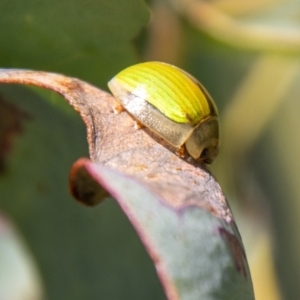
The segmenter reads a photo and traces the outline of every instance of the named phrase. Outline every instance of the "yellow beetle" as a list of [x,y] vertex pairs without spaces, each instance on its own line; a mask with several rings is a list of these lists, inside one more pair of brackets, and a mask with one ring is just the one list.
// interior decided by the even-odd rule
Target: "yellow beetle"
[[206,163],[210,163],[217,157],[219,150],[219,133],[218,112],[213,100],[203,86],[192,76],[183,70],[172,65],[160,62],[146,62],[128,67],[119,73],[109,81],[108,86],[114,96],[127,111],[137,120],[163,138],[172,145],[176,147],[181,148],[185,145],[188,154],[195,159]]

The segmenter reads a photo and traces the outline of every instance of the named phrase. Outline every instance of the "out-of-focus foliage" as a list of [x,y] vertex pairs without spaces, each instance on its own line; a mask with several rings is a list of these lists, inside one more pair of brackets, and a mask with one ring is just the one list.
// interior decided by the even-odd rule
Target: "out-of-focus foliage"
[[34,0],[24,1],[19,0],[15,1],[3,0],[0,4],[1,23],[0,38],[2,45],[0,51],[0,64],[2,68],[26,68],[57,72],[78,77],[91,83],[106,87],[106,82],[122,68],[136,62],[137,58],[129,41],[138,34],[142,27],[148,22],[149,16],[146,5],[140,0],[121,1],[117,0],[107,1],[102,0],[98,1],[94,0],[80,1],[64,0],[60,1],[56,0],[50,2]]
[[43,289],[40,275],[35,266],[34,258],[28,250],[14,227],[4,215],[0,215],[0,294],[0,299],[31,300],[36,300],[41,299],[43,293]]
[[[202,1],[190,0],[148,1],[152,12],[151,22],[135,42],[140,52],[131,47],[130,42],[147,23],[148,11],[140,0],[38,1],[17,1],[1,0],[0,5],[0,67],[27,68],[65,73],[104,87],[106,81],[123,68],[139,60],[160,60],[175,64],[189,71],[204,84],[218,104],[220,114],[222,139],[220,156],[212,167],[233,208],[238,225],[245,243],[253,278],[257,300],[295,299],[299,298],[300,258],[298,253],[300,200],[298,155],[300,151],[299,116],[299,32],[300,3],[296,0],[222,0]],[[30,118],[23,120],[23,135],[14,140],[13,146],[6,157],[7,168],[0,178],[0,207],[16,222],[34,254],[45,284],[47,299],[163,299],[162,292],[151,264],[127,221],[114,204],[109,200],[93,211],[78,207],[68,195],[66,171],[77,157],[87,155],[84,129],[79,118],[65,106],[58,105],[58,96],[48,93],[37,94],[12,87],[0,87],[3,99],[19,106]],[[28,182],[20,181],[26,175]],[[40,97],[52,100],[44,102]]]

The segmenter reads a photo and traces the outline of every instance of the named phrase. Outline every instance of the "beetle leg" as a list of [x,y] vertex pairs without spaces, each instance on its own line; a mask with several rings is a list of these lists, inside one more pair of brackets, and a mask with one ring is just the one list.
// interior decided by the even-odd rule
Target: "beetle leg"
[[187,153],[184,145],[182,145],[177,149],[176,153],[179,157],[184,158],[187,156]]
[[134,128],[137,129],[137,130],[142,128],[145,127],[142,123],[137,120],[134,120]]
[[113,106],[113,111],[115,114],[119,114],[125,110],[122,104],[119,103],[115,103]]

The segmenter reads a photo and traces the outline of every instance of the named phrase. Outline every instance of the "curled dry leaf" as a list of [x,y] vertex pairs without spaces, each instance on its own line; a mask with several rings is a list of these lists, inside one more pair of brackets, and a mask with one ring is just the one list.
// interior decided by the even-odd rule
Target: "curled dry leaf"
[[[297,1],[282,1],[284,2],[270,1],[268,3],[264,1],[257,1],[256,5],[253,1],[208,1],[186,0],[174,0],[170,2],[179,13],[185,16],[192,25],[197,28],[205,31],[214,38],[233,46],[253,50],[275,51],[281,53],[291,53],[298,54],[300,50],[300,43],[299,22],[297,18],[294,18],[294,12],[299,9],[299,5]],[[232,7],[226,12],[226,2]],[[240,16],[235,17],[233,11]]]
[[[191,204],[197,205],[217,216],[225,219],[230,223],[232,216],[219,186],[204,165],[187,158],[187,162],[173,153],[177,150],[146,128],[137,130],[134,126],[134,120],[125,111],[116,115],[113,110],[115,103],[113,96],[83,81],[57,74],[43,72],[20,70],[1,70],[0,83],[18,83],[37,86],[55,91],[64,97],[80,114],[87,127],[87,136],[91,161],[97,162],[138,178],[171,205],[176,206]],[[85,201],[88,205],[97,204],[92,201]]]
[[[114,98],[109,94],[80,80],[50,73],[20,70],[0,70],[0,83],[18,83],[39,86],[56,92],[63,96],[80,114],[87,127],[87,135],[91,160],[81,159],[74,164],[70,176],[70,185],[73,195],[80,201],[87,205],[95,205],[107,196],[107,191],[117,200],[138,233],[154,262],[168,299],[220,299],[215,297],[207,298],[211,294],[228,296],[221,299],[232,299],[239,289],[246,292],[238,298],[253,299],[253,291],[247,263],[240,238],[225,198],[218,184],[208,171],[205,166],[188,158],[184,160],[175,154],[176,150],[146,128],[135,130],[133,118],[125,112],[118,114],[113,113]],[[225,237],[229,236],[235,240],[235,248],[241,251],[233,251]],[[227,282],[229,278],[234,278],[234,284]],[[226,236],[219,232],[227,232]]]

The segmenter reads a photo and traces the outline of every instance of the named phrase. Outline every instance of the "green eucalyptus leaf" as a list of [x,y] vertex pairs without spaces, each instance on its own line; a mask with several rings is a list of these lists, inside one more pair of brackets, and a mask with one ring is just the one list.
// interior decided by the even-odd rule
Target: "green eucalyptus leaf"
[[[75,166],[82,175],[82,169],[88,171],[91,177],[112,194],[129,219],[136,230],[153,260],[158,274],[169,299],[179,299],[190,300],[203,299],[208,300],[223,299],[254,299],[252,284],[244,250],[237,230],[233,221],[229,222],[225,219],[219,218],[195,204],[188,204],[176,207],[168,204],[138,180],[105,167],[88,161],[83,161]],[[206,196],[199,194],[199,201]],[[77,177],[82,180],[82,176]]]

